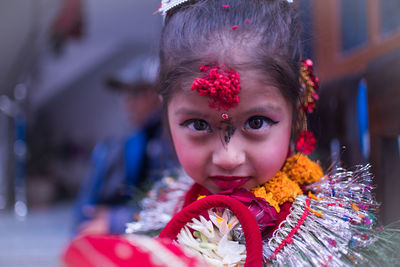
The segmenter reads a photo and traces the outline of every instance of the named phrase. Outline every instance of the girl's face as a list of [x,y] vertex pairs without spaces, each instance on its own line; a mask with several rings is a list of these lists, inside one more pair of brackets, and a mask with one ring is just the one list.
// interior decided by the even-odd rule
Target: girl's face
[[[187,174],[195,181],[204,186],[213,193],[217,193],[238,187],[249,189],[266,182],[280,170],[284,163],[288,152],[292,122],[292,110],[291,106],[277,88],[257,81],[256,77],[241,74],[241,82],[240,103],[227,111],[214,109],[209,107],[209,98],[198,94],[194,91],[184,90],[174,95],[168,106],[168,118],[173,141],[179,160]],[[221,139],[221,122],[223,113],[227,113],[236,129],[229,142],[225,144]]]

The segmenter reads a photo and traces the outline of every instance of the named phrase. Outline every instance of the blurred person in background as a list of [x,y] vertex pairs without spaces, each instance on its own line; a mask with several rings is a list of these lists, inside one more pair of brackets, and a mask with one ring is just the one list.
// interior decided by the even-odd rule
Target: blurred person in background
[[174,164],[170,157],[161,157],[165,153],[171,152],[166,141],[162,138],[161,115],[161,104],[155,90],[155,86],[159,64],[157,58],[142,55],[136,57],[120,71],[106,80],[107,87],[121,93],[121,103],[130,122],[134,127],[133,134],[126,138],[120,139],[116,138],[104,140],[97,144],[92,153],[91,160],[91,165],[80,189],[74,208],[74,234],[97,233],[111,233],[118,234],[124,232],[126,223],[132,220],[139,208],[135,202],[148,187],[162,176],[161,170]]

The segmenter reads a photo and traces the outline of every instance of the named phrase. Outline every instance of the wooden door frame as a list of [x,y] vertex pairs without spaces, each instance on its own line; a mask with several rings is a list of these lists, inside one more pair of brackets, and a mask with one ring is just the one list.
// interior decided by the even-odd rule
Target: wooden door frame
[[383,36],[380,32],[380,0],[365,0],[367,3],[367,44],[345,53],[341,53],[341,39],[340,0],[312,0],[313,14],[314,49],[318,74],[322,82],[332,81],[352,73],[361,72],[365,70],[370,61],[388,52],[400,47],[400,29],[389,36]]

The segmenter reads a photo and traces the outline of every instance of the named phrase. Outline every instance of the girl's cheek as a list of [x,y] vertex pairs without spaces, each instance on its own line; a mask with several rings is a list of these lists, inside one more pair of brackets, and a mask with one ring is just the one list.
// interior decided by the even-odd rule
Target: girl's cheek
[[174,143],[176,153],[177,153],[180,160],[181,162],[182,160],[180,159],[183,159],[185,155],[183,154],[185,154],[185,150],[183,148],[186,146],[183,141],[179,138],[175,138]]
[[252,158],[255,162],[254,163],[255,167],[258,172],[260,180],[257,182],[260,184],[264,183],[271,179],[283,166],[286,160],[289,147],[289,134],[283,132],[279,134],[281,135],[276,135],[274,139],[270,140],[265,143],[254,148]]
[[176,153],[181,164],[185,169],[187,172],[186,167],[193,168],[194,163],[195,163],[193,158],[196,153],[193,149],[194,145],[190,143],[190,141],[184,133],[183,135],[181,131],[172,131],[172,136]]

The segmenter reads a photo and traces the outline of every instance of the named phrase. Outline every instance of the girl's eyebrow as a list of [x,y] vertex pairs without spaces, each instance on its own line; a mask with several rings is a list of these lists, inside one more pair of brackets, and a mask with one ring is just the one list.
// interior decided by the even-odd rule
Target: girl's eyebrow
[[245,114],[255,113],[262,112],[282,112],[282,108],[280,106],[269,104],[268,104],[264,106],[260,106],[249,108],[251,109],[246,110]]
[[179,108],[176,112],[175,110],[175,115],[189,115],[202,117],[206,118],[210,116],[197,110],[192,109],[184,107],[181,107],[183,108]]

